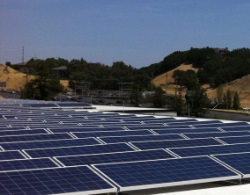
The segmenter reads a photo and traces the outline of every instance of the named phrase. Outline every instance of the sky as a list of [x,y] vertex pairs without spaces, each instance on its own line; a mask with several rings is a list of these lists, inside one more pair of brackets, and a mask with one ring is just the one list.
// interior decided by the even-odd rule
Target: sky
[[163,58],[175,51],[183,51],[188,50],[192,47],[218,47],[223,48],[227,47],[231,50],[244,47],[250,48],[250,0],[0,0],[0,63],[4,64],[9,60],[12,64],[22,62],[23,48],[24,46],[24,60],[27,61],[33,58],[43,59],[50,58],[63,58],[69,60],[82,58],[89,62],[99,62],[106,65],[111,65],[117,61],[121,61],[136,68],[145,67],[163,60]]

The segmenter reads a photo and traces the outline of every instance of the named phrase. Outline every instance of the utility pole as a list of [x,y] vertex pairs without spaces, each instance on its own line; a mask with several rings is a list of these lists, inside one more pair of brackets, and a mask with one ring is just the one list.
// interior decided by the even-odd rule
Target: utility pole
[[24,45],[22,48],[22,63],[24,66]]

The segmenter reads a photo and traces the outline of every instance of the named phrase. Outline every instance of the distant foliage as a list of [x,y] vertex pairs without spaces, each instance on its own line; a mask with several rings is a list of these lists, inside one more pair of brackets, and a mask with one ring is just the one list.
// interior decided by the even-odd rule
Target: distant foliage
[[209,84],[213,87],[217,87],[221,85],[239,78],[245,75],[250,74],[250,49],[244,48],[237,49],[230,51],[226,48],[212,48],[206,47],[204,48],[192,48],[187,51],[180,51],[174,52],[166,57],[161,62],[153,64],[146,68],[152,72],[156,76],[164,73],[177,67],[182,63],[191,64],[195,67],[199,68],[197,75],[198,79],[201,84]]

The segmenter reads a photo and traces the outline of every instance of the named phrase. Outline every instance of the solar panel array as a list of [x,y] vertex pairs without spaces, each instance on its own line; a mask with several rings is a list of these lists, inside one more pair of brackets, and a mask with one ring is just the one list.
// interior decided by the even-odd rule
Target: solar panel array
[[[47,194],[70,193],[96,194],[113,193],[135,190],[211,182],[249,178],[250,174],[250,168],[248,164],[250,157],[250,125],[245,122],[223,122],[219,120],[184,119],[173,117],[140,116],[133,114],[108,113],[84,110],[92,106],[84,103],[64,102],[50,102],[26,100],[0,100],[0,194]],[[77,112],[68,108],[80,108],[83,110]]]

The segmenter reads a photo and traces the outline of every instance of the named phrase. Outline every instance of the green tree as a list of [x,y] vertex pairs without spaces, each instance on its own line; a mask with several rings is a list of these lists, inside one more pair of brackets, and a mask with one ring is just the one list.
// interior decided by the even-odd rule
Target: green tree
[[232,109],[232,100],[231,91],[229,90],[227,90],[226,95],[226,100],[227,104],[226,102],[227,108],[228,109]]
[[152,102],[154,106],[154,107],[158,108],[162,108],[166,103],[166,99],[164,95],[164,91],[159,87],[158,86],[155,90],[155,92],[152,98]]
[[239,92],[235,92],[233,99],[233,109],[238,110],[240,107],[240,101],[238,93]]

